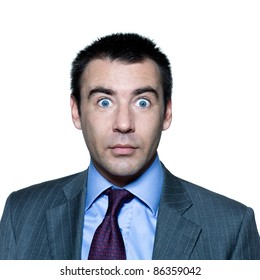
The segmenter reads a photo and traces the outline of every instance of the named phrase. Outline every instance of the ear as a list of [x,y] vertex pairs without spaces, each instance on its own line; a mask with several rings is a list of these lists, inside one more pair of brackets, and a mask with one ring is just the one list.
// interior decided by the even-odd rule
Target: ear
[[172,119],[172,101],[170,100],[168,101],[167,102],[166,109],[165,111],[163,125],[163,131],[168,129],[170,127]]
[[72,95],[71,94],[70,100],[70,104],[71,110],[72,120],[74,124],[74,125],[76,128],[81,130],[81,123],[80,116],[78,108],[78,105],[76,100],[74,96]]

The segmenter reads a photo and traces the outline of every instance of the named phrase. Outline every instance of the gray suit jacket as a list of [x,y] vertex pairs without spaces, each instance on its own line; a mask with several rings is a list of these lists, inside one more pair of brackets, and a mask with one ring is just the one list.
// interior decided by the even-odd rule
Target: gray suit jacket
[[[164,167],[164,184],[160,202],[153,254],[153,259],[197,259],[260,259],[260,241],[255,222],[253,210],[237,202],[185,181],[172,175],[168,170]],[[7,201],[0,225],[0,259],[80,259],[81,255],[82,234],[85,204],[87,171],[63,178],[43,183],[11,193]]]

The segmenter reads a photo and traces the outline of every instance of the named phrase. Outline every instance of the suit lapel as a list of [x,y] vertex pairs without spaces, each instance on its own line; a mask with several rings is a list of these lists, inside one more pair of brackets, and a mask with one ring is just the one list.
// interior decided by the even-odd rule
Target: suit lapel
[[[186,219],[183,215],[192,206],[192,202],[188,194],[179,179],[175,177],[164,167],[165,178],[159,209],[155,238],[153,254],[153,259],[189,259],[201,231],[201,227],[193,222]],[[47,224],[48,240],[52,259],[81,259],[81,251],[85,205],[86,191],[87,170],[75,176],[63,189],[66,200],[62,204],[57,207],[50,209],[46,212],[47,220]]]
[[163,189],[159,207],[159,210],[157,223],[153,255],[153,259],[189,259],[198,238],[201,231],[201,227],[182,216],[192,206],[192,202],[188,194],[178,178],[174,176],[164,167],[165,174],[164,172],[165,177]]
[[84,218],[84,212],[86,192],[86,187],[87,171],[77,174],[63,189],[66,199],[64,203],[59,206],[55,208],[49,209],[46,214],[47,216],[47,224],[48,238],[50,249],[52,259],[80,259],[81,255],[82,231],[83,224]]

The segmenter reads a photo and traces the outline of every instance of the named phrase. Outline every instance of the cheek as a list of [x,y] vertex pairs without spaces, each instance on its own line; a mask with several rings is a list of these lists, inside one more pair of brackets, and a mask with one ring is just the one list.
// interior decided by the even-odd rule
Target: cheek
[[161,121],[156,118],[152,118],[154,119],[150,119],[147,121],[142,121],[140,124],[138,129],[139,133],[138,133],[142,138],[145,143],[150,144],[147,146],[151,146],[157,145],[159,140],[161,136],[162,131],[162,127],[163,125]]
[[154,133],[154,132],[162,130],[163,122],[163,114],[162,114],[159,106],[158,106],[153,110],[152,110],[146,115],[141,116],[140,120],[139,120],[141,124],[146,130],[147,132]]
[[92,149],[98,149],[99,146],[101,142],[105,141],[107,134],[107,128],[106,130],[107,124],[108,123],[103,120],[105,119],[101,119],[92,115],[92,117],[87,118],[83,121],[81,122],[82,128],[83,133],[85,141],[88,147]]

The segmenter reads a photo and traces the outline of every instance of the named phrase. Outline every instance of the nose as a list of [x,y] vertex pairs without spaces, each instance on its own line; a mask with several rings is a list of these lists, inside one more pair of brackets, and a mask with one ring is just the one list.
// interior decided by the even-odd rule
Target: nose
[[135,130],[134,122],[133,113],[130,108],[126,105],[127,106],[121,106],[118,108],[117,109],[115,114],[116,114],[113,125],[113,130],[114,132],[129,133],[134,132]]

